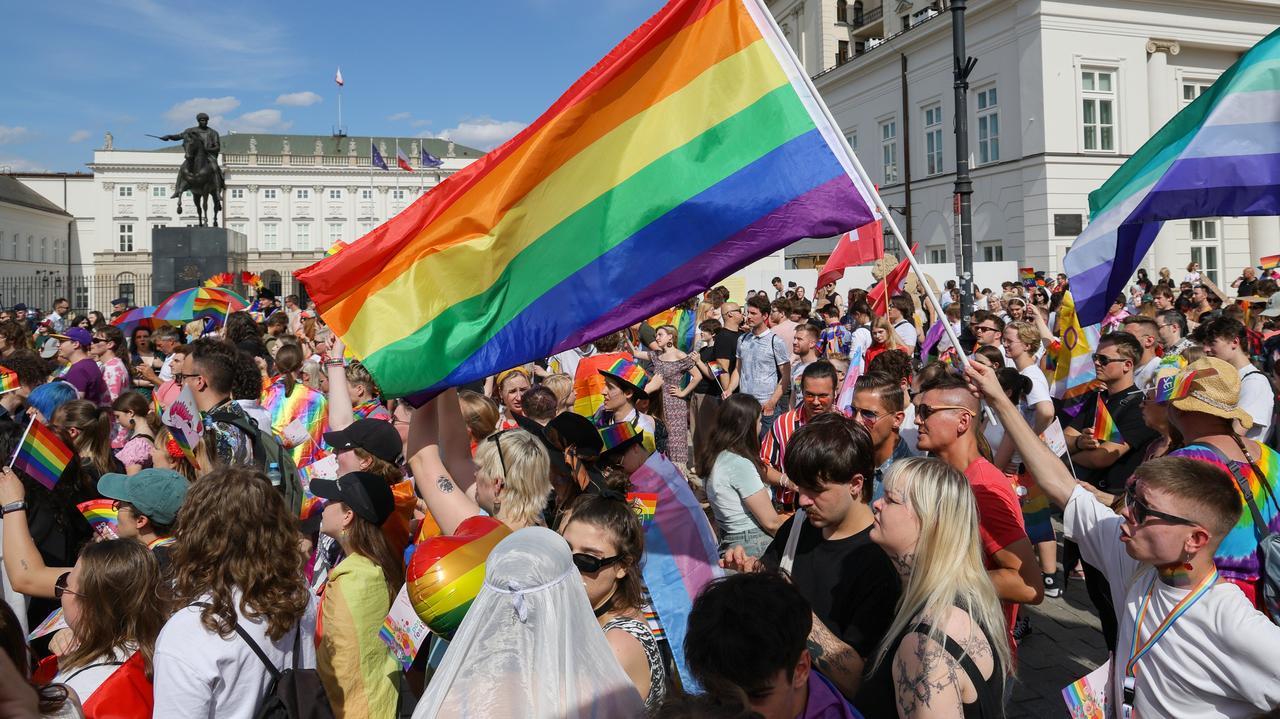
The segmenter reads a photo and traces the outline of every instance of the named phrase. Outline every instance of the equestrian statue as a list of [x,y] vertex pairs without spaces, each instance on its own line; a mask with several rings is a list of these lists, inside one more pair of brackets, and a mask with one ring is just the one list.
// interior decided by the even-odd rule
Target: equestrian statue
[[[205,226],[208,219],[213,227],[218,227],[218,216],[222,209],[221,193],[224,188],[224,179],[218,160],[220,152],[220,134],[208,126],[209,116],[203,112],[196,115],[197,125],[176,134],[161,136],[150,135],[164,141],[179,141],[183,142],[184,160],[179,170],[171,198],[178,198],[177,213],[182,214],[182,192],[191,191],[201,227]],[[208,197],[213,197],[213,214],[211,219],[208,214]]]

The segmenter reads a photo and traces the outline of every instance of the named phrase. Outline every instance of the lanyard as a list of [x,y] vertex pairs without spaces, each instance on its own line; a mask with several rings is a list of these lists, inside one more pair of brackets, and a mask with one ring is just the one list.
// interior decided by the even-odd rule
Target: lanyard
[[1216,569],[1194,589],[1178,602],[1165,618],[1161,621],[1149,638],[1144,642],[1139,641],[1143,619],[1148,608],[1157,578],[1154,573],[1135,623],[1130,659],[1126,665],[1125,671],[1126,677],[1136,677],[1138,661],[1148,653],[1177,620],[1213,587],[1219,577]]
[[173,537],[163,537],[152,541],[148,546],[148,549],[154,550],[155,548],[167,546],[175,543],[176,539]]

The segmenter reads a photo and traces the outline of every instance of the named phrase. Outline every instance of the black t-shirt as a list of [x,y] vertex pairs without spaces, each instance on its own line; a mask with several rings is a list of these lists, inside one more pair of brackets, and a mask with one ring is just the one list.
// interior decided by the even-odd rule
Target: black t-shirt
[[[870,528],[844,539],[832,541],[825,540],[820,529],[814,527],[806,521],[802,527],[792,570],[792,581],[809,603],[817,616],[831,631],[865,658],[875,650],[892,621],[901,589],[899,576],[885,552],[869,538]],[[761,559],[770,568],[778,568],[795,517],[780,528]]]
[[[722,394],[722,389],[718,383],[703,377],[699,382],[695,388],[695,393],[699,394],[719,396]],[[699,348],[698,353],[703,362],[709,364],[715,357],[715,347],[712,345]]]
[[724,328],[720,328],[715,335],[713,345],[714,350],[713,359],[721,360],[721,367],[730,374],[736,368],[737,348],[738,340],[742,333]]
[[1145,423],[1142,416],[1142,392],[1134,386],[1113,396],[1102,390],[1091,391],[1085,398],[1081,410],[1069,426],[1081,432],[1094,426],[1098,395],[1102,395],[1108,410],[1117,426],[1122,439],[1130,448],[1120,459],[1109,467],[1100,469],[1091,469],[1075,465],[1077,477],[1109,493],[1121,492],[1133,472],[1141,462],[1148,444],[1158,438],[1159,434]]
[[1256,292],[1257,281],[1245,279],[1237,286],[1238,297],[1246,297],[1253,296]]

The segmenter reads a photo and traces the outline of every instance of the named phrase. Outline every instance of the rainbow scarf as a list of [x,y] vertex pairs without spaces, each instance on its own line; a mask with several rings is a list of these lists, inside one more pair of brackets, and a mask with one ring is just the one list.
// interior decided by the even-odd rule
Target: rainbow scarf
[[371,418],[389,420],[389,410],[386,409],[379,398],[376,397],[371,399],[363,401],[353,406],[353,413],[357,419],[366,419]]
[[1124,441],[1115,422],[1106,405],[1101,394],[1098,394],[1093,427],[1093,437],[1100,442],[1104,441],[1122,445]]
[[[681,471],[661,453],[653,453],[631,477],[632,486],[640,496],[653,495],[653,518],[645,528],[645,546],[642,574],[656,611],[673,647],[684,647],[688,616],[694,599],[707,583],[723,575],[713,532],[706,516]],[[698,686],[684,661],[683,652],[676,652],[676,664],[685,687],[692,691]]]
[[296,466],[304,466],[323,456],[324,450],[323,434],[327,429],[327,402],[324,394],[299,383],[295,383],[292,394],[287,395],[284,383],[277,378],[262,395],[261,403],[271,416],[273,433],[283,438],[285,428],[296,420],[306,428],[310,441],[297,444],[290,451]]
[[74,456],[72,450],[65,445],[53,430],[33,418],[9,466],[24,472],[51,491]]
[[466,167],[360,240],[361,252],[326,258],[297,273],[327,323],[360,358],[390,398],[441,389],[488,377],[502,368],[547,357],[637,323],[804,237],[833,237],[874,221],[874,193],[772,17],[757,0],[673,0],[592,68],[547,111],[513,139]]

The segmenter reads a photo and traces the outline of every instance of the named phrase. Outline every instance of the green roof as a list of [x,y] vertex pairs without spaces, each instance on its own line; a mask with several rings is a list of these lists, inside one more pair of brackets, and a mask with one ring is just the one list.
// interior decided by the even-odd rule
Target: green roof
[[[309,156],[314,154],[316,140],[320,140],[323,154],[327,156],[347,156],[349,141],[354,140],[357,157],[366,157],[370,156],[370,140],[380,146],[384,143],[387,149],[384,159],[389,163],[394,163],[396,141],[406,155],[410,154],[413,143],[426,144],[427,151],[436,157],[447,158],[449,141],[437,138],[392,137],[386,136],[361,136],[335,137],[327,135],[294,135],[251,133],[221,133],[222,153],[227,154],[248,154],[250,138],[256,139],[257,153],[263,155],[281,155],[284,140],[289,139],[291,155]],[[470,147],[455,143],[453,157],[463,159],[475,159],[483,156],[486,152]],[[182,152],[181,143],[175,142],[164,147],[143,151],[164,152]]]

